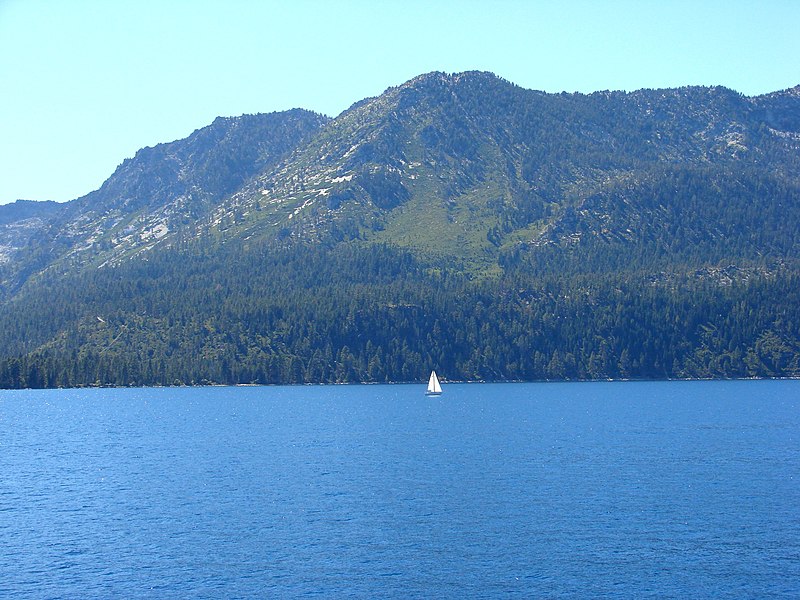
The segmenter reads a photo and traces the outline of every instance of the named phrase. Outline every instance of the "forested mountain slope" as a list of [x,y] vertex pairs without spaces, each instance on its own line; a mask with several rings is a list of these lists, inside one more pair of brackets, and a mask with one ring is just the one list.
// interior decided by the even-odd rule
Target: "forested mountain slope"
[[246,383],[421,380],[432,367],[450,379],[531,379],[800,376],[800,226],[800,87],[750,99],[723,87],[552,95],[523,89],[488,73],[451,74],[430,73],[356,104],[333,120],[301,110],[220,120],[184,140],[142,150],[118,169],[101,189],[45,215],[4,255],[0,317],[0,384],[6,387],[103,384]]
[[326,117],[302,110],[216,119],[212,124],[196,131],[186,139],[142,149],[131,159],[125,160],[99,190],[61,206],[40,222],[29,243],[16,248],[10,259],[0,266],[0,281],[6,293],[12,292],[30,276],[49,268],[70,272],[124,259],[160,244],[180,232],[192,228],[198,219],[206,215],[221,201],[236,190],[253,175],[279,161],[300,142],[328,121]]

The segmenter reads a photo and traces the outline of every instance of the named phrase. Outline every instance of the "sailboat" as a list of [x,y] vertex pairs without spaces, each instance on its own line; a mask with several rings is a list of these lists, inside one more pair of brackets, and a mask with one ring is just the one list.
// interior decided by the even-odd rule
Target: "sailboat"
[[429,380],[427,388],[426,395],[431,396],[436,396],[441,395],[442,389],[439,381],[435,372],[436,371],[432,371]]

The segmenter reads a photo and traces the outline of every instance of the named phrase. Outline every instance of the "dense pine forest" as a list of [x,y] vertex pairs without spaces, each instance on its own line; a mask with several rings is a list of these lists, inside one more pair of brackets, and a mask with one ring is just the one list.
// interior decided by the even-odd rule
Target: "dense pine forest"
[[428,74],[358,103],[333,120],[302,110],[218,120],[187,139],[144,149],[122,164],[99,190],[65,205],[27,202],[0,208],[0,387],[398,382],[422,381],[433,368],[447,380],[555,380],[800,377],[800,89],[750,99],[720,87],[554,95],[525,90],[486,73]]
[[[417,381],[433,366],[449,380],[539,380],[775,377],[800,375],[800,278],[795,264],[753,264],[747,267],[703,267],[652,276],[636,270],[612,273],[532,271],[529,264],[490,278],[476,279],[419,262],[410,253],[383,246],[362,247],[354,244],[335,248],[228,248],[208,254],[163,253],[144,263],[85,273],[75,280],[53,279],[22,304],[20,311],[6,310],[1,323],[3,346],[17,348],[19,356],[0,362],[0,385],[7,388],[96,385],[139,385],[317,383]],[[237,269],[226,268],[231,254],[236,256]]]

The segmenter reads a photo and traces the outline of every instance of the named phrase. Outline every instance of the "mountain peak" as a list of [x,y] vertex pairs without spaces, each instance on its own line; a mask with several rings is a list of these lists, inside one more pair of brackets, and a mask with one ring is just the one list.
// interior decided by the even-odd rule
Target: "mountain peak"
[[419,75],[409,80],[398,87],[402,88],[435,85],[448,85],[481,82],[507,82],[503,78],[499,77],[492,72],[475,70],[460,72],[450,73],[435,71]]

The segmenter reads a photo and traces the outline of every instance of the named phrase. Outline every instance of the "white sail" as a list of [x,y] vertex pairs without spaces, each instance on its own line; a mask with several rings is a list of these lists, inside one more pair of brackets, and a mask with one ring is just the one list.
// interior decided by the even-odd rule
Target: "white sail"
[[427,390],[427,395],[437,395],[442,393],[442,389],[435,371],[432,371],[429,380]]

